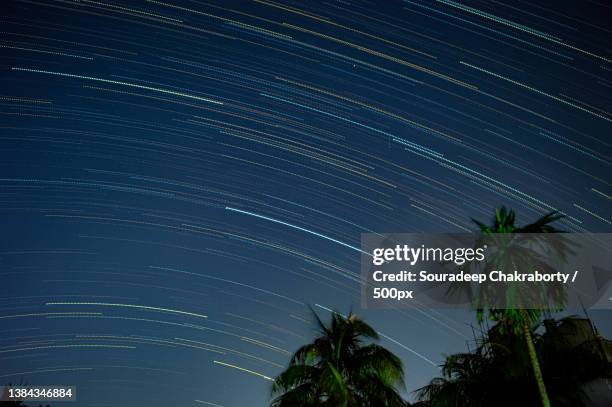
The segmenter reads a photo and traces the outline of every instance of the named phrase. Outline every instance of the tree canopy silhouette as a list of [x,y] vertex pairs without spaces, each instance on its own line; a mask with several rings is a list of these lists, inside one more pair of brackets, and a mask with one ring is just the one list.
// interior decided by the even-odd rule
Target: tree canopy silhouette
[[[532,326],[540,321],[543,310],[538,308],[529,309],[519,306],[519,307],[503,309],[487,306],[486,291],[480,290],[477,302],[478,306],[477,313],[478,320],[482,322],[484,314],[488,314],[490,319],[498,322],[501,330],[507,330],[510,334],[522,336],[525,341],[532,369],[541,399],[542,407],[550,407],[550,403],[532,338]],[[485,238],[501,234],[563,233],[563,231],[551,225],[565,216],[555,211],[545,215],[534,222],[523,226],[516,225],[516,213],[503,207],[495,210],[495,216],[491,225],[472,219],[480,229]],[[523,258],[514,260],[506,256],[498,256],[504,264],[493,264],[494,269],[503,269],[508,266],[512,267],[517,263],[531,262],[541,268],[551,267],[539,261],[537,253],[526,251],[522,247],[520,251],[514,250]],[[563,260],[570,249],[561,240],[554,248],[556,256]],[[518,289],[514,285],[515,292],[503,293],[508,298],[524,295],[524,290]],[[562,290],[555,293],[543,293],[544,297],[551,294],[558,296],[555,303],[562,304],[564,299]],[[531,293],[534,289],[527,290]],[[495,263],[495,259],[491,261]]]
[[402,398],[398,392],[404,385],[403,365],[399,358],[383,347],[372,342],[378,340],[378,335],[373,328],[352,313],[345,317],[337,313],[333,313],[329,325],[325,325],[313,311],[321,335],[311,343],[303,346],[295,352],[287,369],[276,378],[272,390],[272,395],[277,397],[271,402],[271,407],[309,407],[313,406],[332,407],[404,407],[408,405]]
[[[541,399],[529,367],[529,359],[517,350],[526,347],[522,337],[510,331],[500,334],[499,323],[480,339],[475,349],[471,352],[448,355],[442,367],[442,376],[432,379],[429,384],[414,392],[420,401],[415,406],[422,407],[486,407],[490,406],[509,407],[521,406],[534,407],[541,405]],[[551,402],[556,407],[580,407],[590,405],[589,397],[582,385],[596,378],[609,377],[610,369],[606,354],[600,350],[597,337],[576,333],[590,321],[573,317],[568,317],[558,321],[546,320],[547,330],[542,334],[532,333]]]

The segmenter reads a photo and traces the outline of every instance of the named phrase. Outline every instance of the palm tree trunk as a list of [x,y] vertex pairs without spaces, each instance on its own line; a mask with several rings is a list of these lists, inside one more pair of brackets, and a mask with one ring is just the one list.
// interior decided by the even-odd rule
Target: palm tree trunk
[[523,333],[527,344],[528,352],[534,375],[537,383],[540,396],[542,404],[542,407],[549,407],[551,406],[543,378],[540,366],[535,349],[531,333],[531,330],[528,321],[524,321],[523,326]]

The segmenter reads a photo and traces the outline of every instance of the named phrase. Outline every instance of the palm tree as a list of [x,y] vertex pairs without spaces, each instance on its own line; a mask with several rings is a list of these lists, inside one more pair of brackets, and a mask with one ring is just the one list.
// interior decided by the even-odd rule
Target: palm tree
[[499,405],[500,394],[493,394],[499,385],[498,381],[503,375],[498,374],[496,367],[487,356],[484,347],[478,347],[474,353],[464,353],[449,355],[442,367],[442,377],[433,378],[429,384],[419,389],[415,393],[420,401],[416,406],[431,407],[484,407],[490,405],[491,400],[498,400],[494,405]]
[[[499,335],[500,322],[481,338],[477,339],[477,346],[472,352],[449,355],[442,367],[442,376],[432,379],[429,384],[415,391],[418,401],[414,407],[512,407],[519,406],[532,407],[542,404],[538,390],[532,385],[533,381],[528,369],[529,361],[518,356],[519,349],[525,345],[522,337],[509,332]],[[532,334],[553,403],[557,407],[576,407],[590,405],[589,395],[583,385],[594,379],[609,376],[609,368],[606,356],[600,352],[600,347],[587,335],[576,336],[575,332],[567,328],[584,321],[573,317],[568,317],[557,321],[547,320],[545,333],[539,335],[533,329]],[[568,335],[573,338],[580,338],[582,342],[568,341]]]
[[[493,321],[500,321],[502,329],[510,329],[512,333],[522,335],[525,341],[532,369],[537,385],[543,407],[551,407],[534,345],[532,335],[532,326],[540,321],[542,314],[542,309],[527,309],[519,306],[515,308],[500,309],[488,306],[487,299],[483,297],[487,295],[486,289],[479,292],[477,315],[478,319],[481,323],[485,312]],[[503,207],[496,210],[493,222],[490,226],[476,220],[472,219],[478,226],[485,237],[490,237],[496,234],[555,233],[564,233],[551,225],[565,216],[553,211],[530,224],[520,227],[515,224],[516,216],[514,210],[508,210]],[[523,264],[529,263],[538,265],[540,269],[550,269],[550,266],[539,260],[538,254],[521,248],[518,255],[522,257],[519,261]],[[561,240],[555,243],[554,248],[557,256],[563,260],[570,251],[568,245]],[[564,303],[565,298],[562,290],[549,285],[555,292],[541,293],[543,298],[548,294],[556,298],[556,304]],[[517,290],[515,285],[515,296],[528,294],[533,295],[534,291],[533,286],[528,290]],[[514,266],[515,261],[506,257],[504,266]],[[513,297],[506,292],[505,298]]]
[[271,407],[308,407],[312,406],[337,407],[404,407],[408,406],[396,389],[404,387],[404,376],[402,363],[399,358],[386,349],[372,342],[378,339],[378,335],[373,328],[351,313],[346,317],[333,312],[329,326],[325,325],[313,311],[321,334],[311,343],[303,346],[295,352],[287,369],[275,379],[272,389],[272,395],[277,397],[271,402]]

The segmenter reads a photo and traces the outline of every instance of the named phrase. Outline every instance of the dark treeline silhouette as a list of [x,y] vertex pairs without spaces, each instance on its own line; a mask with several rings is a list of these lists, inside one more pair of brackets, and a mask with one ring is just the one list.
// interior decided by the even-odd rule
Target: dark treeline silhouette
[[[500,332],[501,326],[500,322],[476,340],[476,347],[473,351],[448,356],[442,367],[442,376],[432,379],[430,383],[415,392],[418,400],[417,407],[457,407],[514,406],[536,407],[541,405],[541,398],[536,387],[524,339],[511,331]],[[598,378],[609,378],[611,373],[606,342],[599,336],[589,320],[572,317],[568,317],[557,321],[550,319],[543,321],[546,328],[542,334],[533,329],[531,334],[544,381],[547,389],[550,403],[556,407],[575,407],[600,405],[596,399],[602,397],[593,386]]]
[[[481,328],[487,320],[494,326],[475,340],[475,348],[467,352],[447,356],[442,368],[442,375],[414,393],[417,400],[412,407],[519,407],[571,407],[600,407],[612,405],[610,386],[612,354],[611,342],[600,337],[589,319],[565,318],[557,321],[551,318],[544,319],[544,311],[537,309],[496,309],[479,299],[476,315]],[[315,315],[321,335],[297,351],[292,358],[287,369],[277,377],[273,385],[271,407],[363,407],[410,406],[410,402],[402,400],[398,392],[403,388],[403,366],[399,359],[389,351],[371,342],[379,338],[374,330],[353,314],[345,317],[334,312],[328,326]],[[565,217],[555,212],[545,215],[529,225],[517,226],[515,212],[503,207],[495,211],[495,217],[490,225],[474,220],[483,235],[506,233],[564,233],[551,224]],[[556,248],[558,258],[563,261],[567,248],[562,245]]]
[[[335,312],[327,326],[317,318],[322,334],[311,343],[300,348],[293,357],[287,370],[277,377],[273,386],[274,399],[270,407],[380,407],[388,406],[409,407],[537,407],[541,405],[541,397],[536,386],[530,359],[522,333],[502,329],[503,323],[499,322],[475,339],[472,351],[449,355],[442,366],[442,375],[413,393],[417,401],[412,404],[402,400],[397,391],[402,389],[403,366],[396,356],[378,345],[371,344],[370,340],[377,337],[373,329],[351,313],[347,318]],[[558,320],[547,319],[529,329],[551,405],[558,407],[584,407],[612,405],[612,393],[608,388],[612,373],[612,342],[601,337],[589,319],[572,316]]]

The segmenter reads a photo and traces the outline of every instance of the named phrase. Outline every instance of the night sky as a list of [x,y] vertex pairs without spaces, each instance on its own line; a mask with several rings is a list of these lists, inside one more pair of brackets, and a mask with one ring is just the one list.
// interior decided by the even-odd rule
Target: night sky
[[[573,232],[612,232],[611,203],[611,5],[602,0],[573,2],[489,1],[213,1],[5,1],[1,2],[0,84],[0,382],[77,385],[78,406],[266,406],[272,378],[284,368],[292,351],[313,337],[311,306],[326,320],[330,309],[356,312],[384,335],[380,343],[400,356],[406,365],[407,394],[437,375],[445,354],[462,351],[473,336],[474,313],[437,310],[360,310],[359,239],[364,232],[464,232],[474,230],[470,217],[489,220],[495,207],[506,205],[517,209],[520,224],[557,209],[568,215],[559,226]],[[591,314],[603,335],[612,336],[611,314],[595,310]]]

